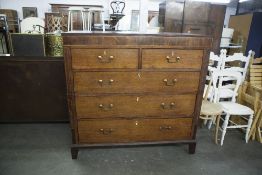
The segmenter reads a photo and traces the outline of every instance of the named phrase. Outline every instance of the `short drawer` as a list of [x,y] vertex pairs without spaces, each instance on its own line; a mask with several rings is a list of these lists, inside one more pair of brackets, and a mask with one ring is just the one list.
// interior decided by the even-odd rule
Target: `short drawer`
[[142,52],[142,67],[145,68],[186,68],[201,69],[202,62],[203,52],[202,50],[186,50],[166,49],[144,49]]
[[136,119],[128,120],[86,120],[78,121],[78,125],[79,141],[81,143],[93,144],[98,143],[121,143],[136,142],[159,141],[165,141],[182,140],[191,139],[192,118],[178,118],[176,119],[144,119],[134,120]]
[[166,93],[174,93],[172,94],[181,93],[196,93],[198,88],[200,72],[76,72],[74,78],[75,92],[80,93],[143,93],[147,92]]
[[100,118],[123,117],[127,118],[134,117],[167,117],[186,116],[190,116],[193,114],[194,110],[196,95],[192,94],[188,94],[184,95],[163,95],[159,96],[153,95],[144,96],[126,95],[118,95],[96,96],[76,96],[76,112],[78,118]]
[[138,49],[73,49],[71,50],[72,58],[72,68],[75,69],[94,69],[113,68],[137,68],[138,66]]

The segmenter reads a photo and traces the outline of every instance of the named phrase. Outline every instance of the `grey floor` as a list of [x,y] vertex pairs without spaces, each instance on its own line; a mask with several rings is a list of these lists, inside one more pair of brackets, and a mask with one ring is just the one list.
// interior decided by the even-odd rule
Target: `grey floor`
[[70,151],[71,136],[68,124],[0,124],[0,175],[88,175],[119,175],[173,175],[184,174],[188,175],[192,174],[211,175],[262,175],[262,145],[255,141],[245,144],[243,138],[243,134],[238,131],[232,131],[227,134],[225,140],[223,147],[214,144],[212,132],[204,128],[198,130],[198,141],[196,154],[192,155],[187,154],[187,145],[144,147],[125,148],[103,149],[98,149],[80,150],[78,160],[71,160]]

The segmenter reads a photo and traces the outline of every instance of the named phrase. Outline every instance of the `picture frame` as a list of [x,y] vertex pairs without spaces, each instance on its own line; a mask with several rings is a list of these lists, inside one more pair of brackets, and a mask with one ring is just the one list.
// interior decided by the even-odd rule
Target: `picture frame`
[[28,17],[38,17],[37,11],[37,7],[22,7],[23,15],[23,17],[24,19]]

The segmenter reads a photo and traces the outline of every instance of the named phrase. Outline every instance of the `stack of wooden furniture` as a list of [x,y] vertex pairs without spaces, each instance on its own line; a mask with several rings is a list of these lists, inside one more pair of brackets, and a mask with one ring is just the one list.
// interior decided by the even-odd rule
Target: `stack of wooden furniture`
[[71,118],[71,124],[73,136],[73,144],[71,148],[72,158],[77,158],[78,148],[87,147],[122,145],[141,145],[162,144],[185,143],[189,144],[189,153],[195,153],[197,122],[200,110],[206,73],[207,73],[208,57],[212,39],[204,36],[199,36],[179,34],[159,34],[155,35],[145,34],[89,33],[72,33],[63,33],[65,61],[67,82],[69,110]]
[[259,58],[255,59],[251,59],[251,61],[249,67],[249,78],[250,84],[251,84],[258,87],[262,88],[262,58]]
[[261,144],[262,142],[262,138],[261,134],[262,130],[262,98],[261,100],[262,94],[262,89],[259,89],[255,86],[248,82],[244,82],[239,92],[239,97],[238,101],[242,104],[247,105],[249,104],[249,108],[250,106],[254,111],[255,112],[254,117],[249,134],[249,139],[254,140],[255,140],[255,137]]

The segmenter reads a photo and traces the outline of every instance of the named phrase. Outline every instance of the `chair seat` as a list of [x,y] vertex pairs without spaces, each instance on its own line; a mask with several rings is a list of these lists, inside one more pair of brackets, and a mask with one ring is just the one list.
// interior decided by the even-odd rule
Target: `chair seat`
[[254,111],[248,107],[237,103],[231,102],[220,102],[221,106],[222,104],[223,109],[225,112],[230,114],[231,115],[253,115],[254,113]]
[[205,100],[202,101],[201,111],[201,115],[220,115],[223,111],[223,109],[221,105],[217,103],[213,103]]

